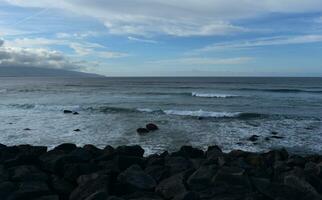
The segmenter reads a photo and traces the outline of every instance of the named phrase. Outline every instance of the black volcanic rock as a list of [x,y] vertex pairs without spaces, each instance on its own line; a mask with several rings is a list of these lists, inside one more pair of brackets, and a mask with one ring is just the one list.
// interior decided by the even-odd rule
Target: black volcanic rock
[[149,133],[149,130],[146,128],[139,128],[136,130],[138,134],[145,134]]
[[189,146],[182,147],[178,152],[155,154],[143,158],[144,150],[139,146],[123,146],[115,148],[107,145],[103,150],[92,145],[86,145],[82,148],[70,143],[59,145],[59,146],[47,152],[47,147],[26,145],[10,146],[1,145],[0,150],[0,199],[7,200],[19,199],[24,200],[115,200],[171,200],[230,199],[241,199],[266,200],[275,199],[314,200],[322,199],[322,155],[289,155],[285,149],[278,149],[262,153],[247,152],[239,150],[234,150],[228,153],[224,152],[217,146],[210,146],[206,152]]
[[150,123],[146,125],[146,129],[150,131],[155,131],[159,129],[157,125],[152,123]]

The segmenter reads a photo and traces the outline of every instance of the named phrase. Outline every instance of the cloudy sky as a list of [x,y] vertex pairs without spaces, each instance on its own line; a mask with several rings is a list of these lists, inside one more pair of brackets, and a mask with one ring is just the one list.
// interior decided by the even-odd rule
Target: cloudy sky
[[184,0],[47,0],[0,0],[0,67],[21,66],[28,66],[64,69],[96,73],[112,76],[322,76],[322,0],[316,0]]

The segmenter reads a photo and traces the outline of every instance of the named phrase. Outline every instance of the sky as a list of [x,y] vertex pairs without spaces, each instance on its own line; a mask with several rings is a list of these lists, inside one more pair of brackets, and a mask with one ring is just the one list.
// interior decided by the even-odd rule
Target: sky
[[322,76],[322,0],[184,0],[55,0],[0,0],[0,67],[18,66],[25,67],[37,67],[63,69],[101,74],[108,76]]

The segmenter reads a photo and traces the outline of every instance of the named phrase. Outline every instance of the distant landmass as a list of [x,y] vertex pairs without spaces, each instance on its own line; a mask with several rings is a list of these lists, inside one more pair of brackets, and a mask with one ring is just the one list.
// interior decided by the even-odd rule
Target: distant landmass
[[0,67],[0,77],[105,77],[97,74],[79,72],[66,70],[58,69],[51,69],[35,67]]

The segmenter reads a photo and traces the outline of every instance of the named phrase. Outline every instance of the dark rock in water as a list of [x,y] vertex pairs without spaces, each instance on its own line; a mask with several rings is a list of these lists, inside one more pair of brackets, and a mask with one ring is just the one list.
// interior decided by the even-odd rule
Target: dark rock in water
[[276,139],[283,139],[285,137],[281,136],[271,136],[271,138]]
[[117,180],[124,186],[123,189],[124,189],[131,192],[143,190],[146,191],[151,191],[156,187],[156,183],[154,179],[143,171],[140,166],[136,165],[133,165],[123,172],[117,177]]
[[252,136],[248,138],[248,140],[253,142],[258,140],[259,136],[257,135],[252,135]]
[[272,131],[271,134],[274,135],[278,135],[278,132],[274,131]]
[[118,155],[129,156],[139,157],[143,157],[144,153],[144,149],[142,149],[142,147],[138,145],[133,145],[135,146],[120,146],[115,149],[117,150],[115,150]]
[[185,187],[184,180],[184,175],[182,172],[181,174],[177,174],[166,179],[160,182],[161,183],[157,186],[155,191],[160,194],[166,199],[171,199],[186,192],[187,191]]
[[79,113],[77,112],[73,112],[73,115],[79,115]]
[[159,129],[158,126],[152,123],[150,123],[146,125],[146,129],[150,131],[154,131]]
[[30,131],[32,129],[29,128],[25,128],[24,131]]
[[70,114],[74,112],[70,110],[69,110],[64,110],[63,113],[68,114]]
[[75,129],[74,132],[80,132],[82,130],[79,129]]
[[138,134],[145,134],[149,133],[149,130],[145,128],[139,128],[136,130]]
[[270,141],[270,137],[265,137],[265,141]]

